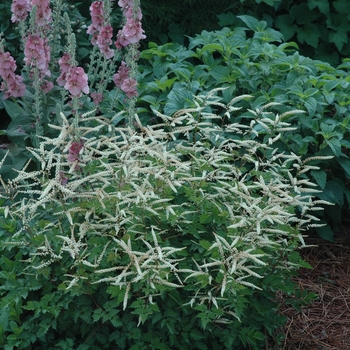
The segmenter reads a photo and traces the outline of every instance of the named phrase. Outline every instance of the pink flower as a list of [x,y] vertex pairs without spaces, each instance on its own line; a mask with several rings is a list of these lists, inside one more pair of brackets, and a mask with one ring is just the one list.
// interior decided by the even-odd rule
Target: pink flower
[[123,31],[129,43],[136,43],[145,38],[147,36],[143,35],[144,30],[141,27],[141,23],[132,18],[128,18],[126,23],[123,29]]
[[97,45],[99,48],[102,54],[108,59],[114,56],[114,50],[110,49],[109,47],[112,43],[111,37],[112,39],[113,35],[113,29],[111,25],[106,25],[108,26],[103,26],[100,31],[97,38]]
[[136,17],[133,10],[133,8],[129,7],[131,8],[129,8],[125,11],[124,12],[125,17],[128,19],[130,18],[134,18],[136,20],[141,21],[142,19],[142,13],[140,8],[137,9]]
[[102,102],[103,98],[103,94],[99,92],[94,92],[90,94],[91,99],[92,98],[95,105],[99,105]]
[[11,16],[11,21],[17,23],[23,21],[25,21],[31,8],[30,0],[13,0],[11,7],[12,17]]
[[138,93],[136,89],[137,85],[137,81],[135,79],[131,78],[127,78],[123,83],[121,87],[121,88],[126,94],[128,98],[131,98],[135,96],[138,96]]
[[80,142],[73,141],[69,149],[67,159],[69,162],[73,163],[78,160],[79,160],[79,156],[80,152],[83,147],[84,143],[83,140],[78,141]]
[[117,48],[117,49],[121,49],[126,46],[130,43],[125,35],[125,33],[121,30],[119,30],[117,35],[117,39],[114,43]]
[[31,0],[31,4],[34,6],[35,5],[37,6],[36,15],[36,23],[38,26],[42,26],[48,22],[51,21],[51,10],[49,6],[50,0]]
[[71,95],[76,96],[80,95],[81,92],[84,92],[85,94],[89,94],[88,78],[83,69],[84,68],[78,67],[71,67],[66,75],[66,82],[64,86],[65,89],[69,91]]
[[132,7],[133,5],[133,0],[119,0],[118,3],[119,6],[123,9],[127,9],[128,7]]
[[117,40],[115,42],[116,48],[120,49],[130,44],[134,44],[145,38],[144,31],[141,26],[142,13],[140,8],[134,8],[134,0],[119,0],[118,4],[122,9],[124,15],[126,19],[126,22],[122,30],[118,32],[117,36]]
[[69,179],[67,178],[69,177],[66,177],[64,172],[62,171],[60,171],[59,174],[59,181],[63,187],[64,186],[67,185]]
[[69,53],[64,53],[62,57],[58,61],[60,68],[61,73],[59,77],[57,78],[57,82],[59,86],[64,86],[66,83],[66,76],[69,71],[70,67],[71,69],[71,65],[70,63],[71,57]]
[[80,142],[74,141],[73,141],[68,151],[67,159],[69,163],[76,163],[75,167],[75,171],[79,169],[79,165],[78,164],[80,160],[79,156],[84,144],[84,142],[81,138],[79,141]]
[[60,58],[58,62],[61,70],[61,72],[66,73],[68,72],[71,66],[70,62],[71,58],[71,57],[69,53],[64,53],[62,57]]
[[41,89],[45,94],[52,90],[54,86],[52,82],[50,81],[45,80],[41,83],[40,87]]
[[5,89],[4,97],[2,98],[6,99],[10,97],[20,97],[24,96],[25,92],[25,86],[23,83],[23,77],[18,75],[14,75],[13,80],[10,81],[6,81],[1,84],[1,88],[0,88],[3,92]]

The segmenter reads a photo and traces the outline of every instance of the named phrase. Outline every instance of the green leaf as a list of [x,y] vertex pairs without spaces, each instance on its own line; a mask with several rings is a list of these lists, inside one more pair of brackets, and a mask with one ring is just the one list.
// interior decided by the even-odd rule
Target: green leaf
[[325,141],[332,150],[334,154],[334,155],[338,157],[342,155],[341,144],[339,139],[335,138],[330,138],[332,139],[325,139]]
[[317,108],[317,102],[315,98],[313,97],[306,97],[304,101],[306,109],[307,109],[309,114],[311,117],[314,116]]
[[341,51],[344,45],[348,43],[348,30],[344,28],[337,28],[337,30],[329,33],[329,41],[334,43],[339,51]]
[[306,42],[308,44],[315,48],[319,47],[318,46],[318,43],[321,36],[321,34],[317,25],[313,23],[308,23],[303,26],[304,27],[299,27],[299,29],[297,33],[298,40],[302,43]]
[[330,11],[330,9],[328,0],[308,0],[308,6],[310,10],[311,10],[317,7],[322,14],[328,15]]
[[259,31],[265,29],[265,28],[267,24],[265,21],[259,21],[255,18],[251,16],[247,15],[243,15],[241,16],[236,16],[240,19],[246,24],[248,28],[254,31]]
[[347,178],[350,178],[350,160],[346,159],[342,157],[341,157],[337,159],[338,162],[345,172],[347,176]]
[[320,187],[323,189],[325,188],[327,179],[327,175],[325,171],[321,170],[312,170],[310,173]]
[[344,203],[344,188],[345,186],[342,180],[337,178],[334,178],[334,179],[327,181],[325,188],[324,187],[323,192],[318,194],[318,196],[322,199],[330,202],[331,203],[335,203],[342,207]]
[[191,91],[186,85],[179,83],[175,83],[172,90],[168,96],[168,101],[164,107],[164,111],[167,115],[171,115],[177,111],[186,108],[193,107],[193,94],[194,90],[199,87],[199,83],[193,85]]
[[332,1],[332,4],[337,11],[341,14],[349,14],[350,10],[350,4],[348,0],[335,0],[337,1]]
[[210,70],[210,75],[218,82],[223,83],[227,82],[231,82],[230,75],[230,71],[232,70],[228,67],[218,66]]
[[4,100],[2,101],[6,110],[6,111],[12,120],[13,120],[20,116],[24,117],[28,117],[29,116],[28,113],[25,112],[23,108],[19,106],[19,104],[14,102],[10,100]]
[[284,14],[286,15],[281,15],[276,18],[275,23],[276,27],[280,29],[283,35],[285,40],[288,40],[294,36],[298,29],[297,25],[294,23],[293,19],[290,15]]
[[330,242],[334,242],[334,233],[332,229],[329,224],[325,224],[327,225],[320,227],[316,227],[315,229],[318,235],[322,238]]

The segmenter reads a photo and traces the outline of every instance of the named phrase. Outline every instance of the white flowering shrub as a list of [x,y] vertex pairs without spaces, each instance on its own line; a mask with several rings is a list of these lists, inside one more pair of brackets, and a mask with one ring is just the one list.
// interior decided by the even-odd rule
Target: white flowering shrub
[[[56,138],[41,137],[40,147],[29,150],[42,168],[32,171],[28,167],[18,172],[17,178],[4,185],[3,213],[7,219],[3,248],[13,257],[12,261],[4,257],[2,263],[8,264],[8,276],[15,267],[20,278],[1,275],[2,311],[12,307],[18,314],[18,321],[5,320],[0,339],[9,348],[35,346],[87,349],[103,348],[134,349],[261,349],[272,336],[278,342],[277,329],[284,323],[275,300],[276,292],[294,293],[291,277],[300,266],[306,266],[296,251],[303,243],[303,230],[316,223],[312,212],[319,209],[320,201],[314,201],[315,187],[305,174],[314,168],[311,158],[302,160],[298,156],[281,153],[273,145],[290,126],[284,120],[288,114],[301,115],[302,111],[296,110],[280,115],[273,112],[273,103],[256,110],[240,109],[234,105],[252,97],[245,95],[234,98],[227,104],[221,103],[221,89],[194,97],[195,108],[180,110],[170,116],[154,111],[157,123],[143,127],[135,115],[135,130],[129,126],[117,127],[108,119],[96,116],[93,111],[82,116],[78,125],[72,126],[62,112],[59,125],[50,125],[59,132]],[[237,115],[251,120],[247,124],[234,123]],[[12,303],[14,291],[9,284],[15,285],[19,304]],[[72,140],[72,127],[79,136],[79,142]]]

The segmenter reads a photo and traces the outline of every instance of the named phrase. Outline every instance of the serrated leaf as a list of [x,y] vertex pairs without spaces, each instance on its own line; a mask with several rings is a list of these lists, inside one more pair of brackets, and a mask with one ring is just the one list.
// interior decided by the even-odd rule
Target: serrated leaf
[[303,26],[304,27],[299,27],[299,29],[297,33],[298,40],[302,43],[306,42],[309,45],[315,48],[319,47],[318,46],[318,43],[321,36],[321,34],[317,25],[313,23],[308,23]]
[[332,139],[326,139],[325,141],[330,148],[331,148],[335,156],[340,157],[342,153],[341,148],[341,144],[339,139],[335,138],[330,138]]
[[344,45],[348,43],[348,35],[347,30],[342,28],[338,28],[337,30],[329,33],[329,41],[334,43],[339,51],[341,51]]
[[315,98],[311,97],[307,97],[304,101],[306,109],[307,109],[310,116],[314,116],[316,111],[317,106],[317,102]]
[[285,14],[287,15],[282,15],[278,16],[275,22],[276,27],[279,28],[283,35],[285,40],[288,40],[293,37],[298,29],[297,25],[293,22],[293,18],[289,15]]
[[329,14],[330,10],[329,4],[328,0],[308,0],[308,6],[310,10],[311,10],[317,7],[321,13],[326,14],[326,15]]
[[[186,85],[179,83],[175,83],[172,90],[168,95],[168,101],[164,107],[164,111],[167,115],[171,115],[177,111],[186,108],[193,107],[193,91],[189,90]],[[192,86],[194,90],[200,86]]]

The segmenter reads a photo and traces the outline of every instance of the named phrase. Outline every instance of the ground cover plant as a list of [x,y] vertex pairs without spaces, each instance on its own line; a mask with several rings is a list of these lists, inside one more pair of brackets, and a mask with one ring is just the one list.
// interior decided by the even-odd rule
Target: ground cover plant
[[[6,47],[6,38],[2,39],[0,47],[1,102],[12,122],[2,132],[0,246],[0,344],[6,349],[56,348],[69,349],[188,349],[262,349],[269,343],[279,345],[283,337],[279,330],[286,320],[279,315],[276,293],[284,293],[290,303],[298,307],[313,296],[296,290],[291,278],[304,263],[297,250],[304,245],[303,235],[309,228],[322,226],[318,218],[329,196],[323,198],[326,170],[318,168],[334,159],[334,138],[342,139],[334,126],[329,136],[314,142],[320,150],[311,155],[306,145],[318,131],[298,137],[308,120],[331,111],[341,114],[346,108],[345,72],[300,56],[292,43],[274,44],[282,41],[281,35],[249,16],[241,17],[248,27],[203,33],[192,39],[188,48],[177,44],[156,45],[151,43],[148,50],[139,53],[139,41],[145,37],[141,24],[142,14],[139,1],[119,0],[118,5],[123,16],[119,31],[113,33],[111,12],[116,4],[108,0],[92,2],[90,9],[91,23],[74,28],[64,1],[13,1],[13,19],[22,35],[24,60],[16,62]],[[335,73],[344,75],[344,82],[323,88]],[[328,107],[322,104],[326,89],[335,92]],[[318,95],[309,85],[311,80],[323,92]],[[82,30],[86,31],[86,38],[79,40]],[[305,145],[298,151],[297,143]]]

